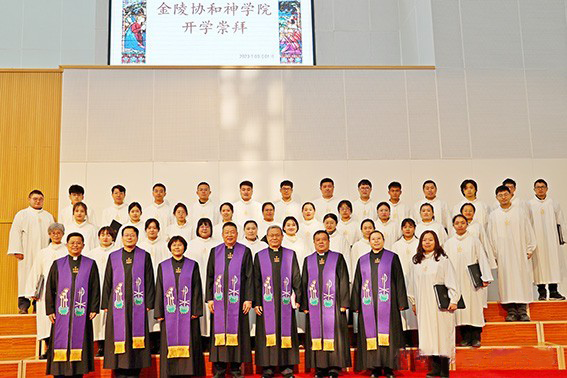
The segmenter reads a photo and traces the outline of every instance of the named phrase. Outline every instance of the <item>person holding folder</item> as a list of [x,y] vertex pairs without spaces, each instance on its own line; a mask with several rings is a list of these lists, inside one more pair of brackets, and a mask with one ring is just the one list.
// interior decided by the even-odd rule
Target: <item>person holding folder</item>
[[461,346],[481,347],[480,336],[485,323],[483,310],[484,306],[485,289],[493,279],[488,258],[480,240],[467,230],[468,223],[466,218],[462,215],[456,215],[453,219],[453,224],[456,234],[445,243],[444,249],[455,268],[458,282],[467,308],[456,310],[456,324],[460,327],[461,339]]
[[[455,353],[455,311],[461,295],[455,270],[440,244],[437,234],[433,231],[428,230],[421,233],[417,251],[410,266],[408,285],[408,298],[417,317],[419,326],[418,330],[420,355],[430,356],[432,369],[427,373],[426,377],[449,377],[449,362]],[[449,303],[447,307],[440,305],[438,296],[434,286],[441,284],[447,288]]]

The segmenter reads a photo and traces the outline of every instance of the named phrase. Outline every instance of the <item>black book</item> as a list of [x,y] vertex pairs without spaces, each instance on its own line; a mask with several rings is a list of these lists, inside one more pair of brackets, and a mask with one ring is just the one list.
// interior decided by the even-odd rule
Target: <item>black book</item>
[[562,229],[560,224],[557,224],[558,235],[559,239],[559,243],[560,245],[564,245],[565,243],[562,232]]
[[123,225],[115,220],[112,220],[110,226],[116,233],[118,238],[118,233],[120,229],[122,226]]
[[[448,288],[442,284],[435,284],[434,288],[437,300],[438,308],[442,310],[446,310],[450,304],[450,300],[448,292]],[[462,295],[457,304],[457,309],[465,309],[465,304]]]
[[468,266],[468,270],[472,281],[473,286],[477,289],[483,287],[483,281],[481,278],[481,272],[479,263],[477,263]]
[[42,293],[43,291],[44,283],[45,279],[43,274],[42,274],[39,279],[36,286],[34,294],[34,298],[41,298]]

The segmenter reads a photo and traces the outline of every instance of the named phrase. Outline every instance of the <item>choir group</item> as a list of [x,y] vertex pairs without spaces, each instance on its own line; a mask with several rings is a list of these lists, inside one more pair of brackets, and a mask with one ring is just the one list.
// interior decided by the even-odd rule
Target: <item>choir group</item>
[[[449,363],[455,352],[455,331],[458,326],[463,346],[479,347],[487,298],[487,287],[497,274],[499,299],[507,311],[506,321],[530,321],[526,307],[533,301],[533,284],[537,285],[538,300],[565,300],[559,292],[563,217],[559,204],[547,195],[548,185],[542,178],[534,182],[534,196],[527,202],[515,197],[516,183],[508,178],[495,191],[496,204],[488,205],[476,198],[477,182],[465,179],[460,186],[463,199],[451,209],[437,195],[437,184],[430,179],[422,183],[424,198],[410,207],[401,201],[402,187],[397,181],[388,185],[389,200],[377,203],[371,199],[372,183],[365,178],[358,183],[359,198],[354,201],[334,197],[334,180],[325,177],[320,183],[321,198],[301,204],[293,200],[293,182],[286,180],[280,184],[281,200],[262,203],[253,200],[253,183],[244,180],[240,185],[240,202],[212,204],[210,185],[202,181],[197,187],[198,200],[189,207],[181,202],[172,207],[166,200],[166,186],[158,182],[152,189],[154,202],[143,208],[139,202],[125,203],[126,189],[119,184],[111,188],[113,204],[104,210],[99,222],[84,202],[84,188],[73,184],[69,189],[70,205],[61,212],[58,224],[43,207],[44,194],[36,189],[29,194],[29,207],[17,213],[11,227],[8,252],[18,259],[18,302],[20,313],[27,313],[32,303],[37,313],[37,339],[46,341],[47,373],[57,376],[80,376],[94,370],[94,354],[104,356],[104,368],[113,369],[116,377],[139,376],[141,369],[151,365],[151,353],[159,353],[161,376],[205,376],[203,352],[208,349],[215,377],[242,376],[241,364],[252,361],[251,350],[265,378],[279,373],[290,378],[299,362],[299,345],[305,347],[305,365],[319,377],[337,377],[341,369],[351,366],[349,324],[353,325],[358,351],[355,370],[368,370],[372,376],[394,376],[400,347],[413,346],[412,331],[417,330],[420,354],[431,358],[432,369],[426,376],[449,376]],[[94,341],[98,341],[99,351],[94,350]]]

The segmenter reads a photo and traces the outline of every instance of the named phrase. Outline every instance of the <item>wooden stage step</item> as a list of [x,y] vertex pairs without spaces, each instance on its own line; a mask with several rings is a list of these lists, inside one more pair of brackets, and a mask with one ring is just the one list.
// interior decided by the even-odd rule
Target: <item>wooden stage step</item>
[[[495,322],[486,324],[481,335],[481,341],[483,346],[536,346],[543,341],[538,338],[538,322]],[[460,333],[457,331],[457,340],[460,341]]]
[[14,378],[18,377],[22,364],[22,361],[0,361],[0,378]]
[[21,335],[19,336],[0,336],[0,361],[15,360],[20,360],[26,358],[32,357],[36,355],[36,348],[37,344],[35,335]]
[[[567,301],[534,301],[529,306],[529,314],[532,321],[567,321]],[[499,302],[488,302],[488,308],[483,309],[486,322],[504,322],[507,313]]]
[[21,335],[35,335],[37,331],[36,330],[36,318],[35,314],[30,314],[28,315],[0,315],[0,336]]

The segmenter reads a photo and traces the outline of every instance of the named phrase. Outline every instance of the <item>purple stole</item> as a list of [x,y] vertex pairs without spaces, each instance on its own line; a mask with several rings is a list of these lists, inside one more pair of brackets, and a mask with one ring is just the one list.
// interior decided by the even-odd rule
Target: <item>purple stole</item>
[[175,274],[173,268],[173,257],[161,263],[164,297],[163,299],[165,312],[165,324],[167,336],[167,345],[168,351],[167,358],[177,358],[190,357],[191,331],[191,309],[192,287],[192,277],[195,261],[184,257],[184,263],[179,277],[178,286],[176,286]]
[[318,264],[319,256],[316,252],[307,257],[308,281],[309,286],[308,290],[309,304],[308,304],[312,345],[312,350],[319,351],[334,351],[336,288],[336,270],[339,253],[328,250],[328,254],[323,271],[323,279],[322,286],[318,279],[319,275]]
[[[130,253],[133,259],[132,276],[132,289],[133,295],[132,318],[132,349],[143,349],[145,346],[145,326],[146,310],[144,294],[145,286],[145,252],[136,246],[135,250]],[[123,288],[125,280],[125,276],[124,267],[122,261],[122,249],[111,253],[110,257],[113,271],[113,316],[114,338],[114,353],[117,354],[125,353],[125,328],[126,306]]]
[[[89,289],[89,278],[94,260],[83,256],[81,262],[75,281],[75,292],[73,298],[74,304],[69,302],[71,298],[70,292],[72,285],[72,274],[68,255],[55,261],[57,263],[58,275],[56,307],[56,318],[54,328],[54,362],[60,362],[67,361],[67,354],[69,347],[69,329],[71,328],[70,352],[69,361],[81,361],[87,314],[87,309]],[[72,307],[73,311],[69,311]]]
[[[265,249],[257,253],[259,261],[262,276],[263,288],[263,293],[262,304],[264,312],[263,316],[266,334],[266,347],[276,346],[276,312],[274,300],[275,298],[272,285],[273,280],[272,271],[272,263],[270,257],[270,249]],[[294,252],[286,248],[282,248],[281,277],[281,348],[292,348],[291,340],[292,322],[291,288],[292,268]]]
[[[367,350],[377,350],[377,345],[382,346],[389,346],[390,321],[391,303],[391,270],[394,253],[384,249],[381,259],[378,266],[378,277],[379,287],[377,297],[373,291],[371,268],[372,260],[374,253],[370,252],[362,256],[359,261],[362,281],[361,293],[362,315],[366,337]],[[377,309],[378,319],[376,319],[375,312]],[[378,304],[374,303],[376,297]]]
[[[214,316],[213,331],[215,339],[214,346],[238,346],[239,315],[241,311],[240,298],[241,277],[242,263],[246,247],[240,243],[236,243],[233,248],[234,253],[232,258],[229,263],[228,271],[229,285],[228,291],[223,288],[224,282],[225,260],[225,244],[218,245],[215,249],[215,278],[213,286],[214,294]],[[224,296],[228,293],[228,300],[225,307],[225,300]]]

